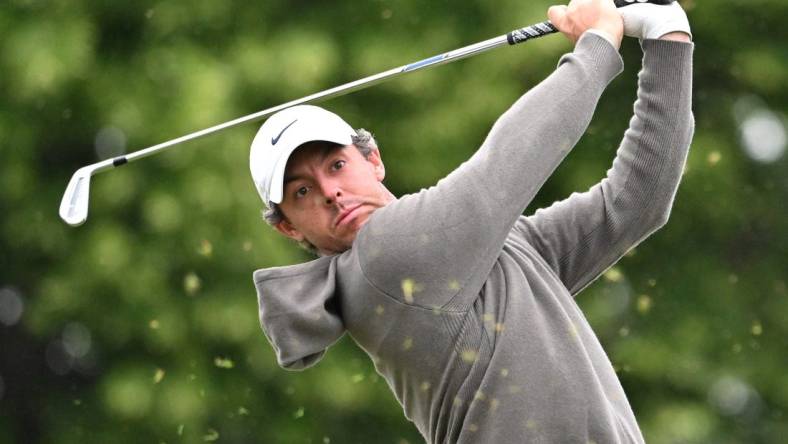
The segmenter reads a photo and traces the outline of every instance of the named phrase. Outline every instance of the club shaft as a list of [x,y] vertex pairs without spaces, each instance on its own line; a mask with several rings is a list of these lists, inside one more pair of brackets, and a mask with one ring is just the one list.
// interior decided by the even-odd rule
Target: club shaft
[[101,166],[94,171],[101,171],[146,157],[177,145],[247,123],[261,120],[281,110],[297,105],[316,102],[337,97],[360,90],[405,74],[469,57],[507,44],[512,45],[534,38],[556,32],[555,28],[548,22],[544,22],[514,31],[506,34],[412,63],[395,68],[332,88],[226,122],[198,131],[112,159],[100,162]]
[[[554,33],[559,31],[548,21],[517,29],[507,34],[470,45],[413,63],[395,68],[304,97],[195,132],[112,159],[105,160],[92,165],[95,173],[149,156],[182,143],[190,141],[227,129],[247,123],[261,120],[283,109],[297,105],[315,102],[332,98],[363,89],[406,73],[439,65],[475,55],[506,44],[513,45],[535,38]],[[616,7],[624,7],[644,0],[615,0]],[[670,4],[676,0],[646,0],[650,3],[661,4]]]
[[[261,120],[279,111],[296,105],[315,102],[339,96],[368,87],[407,73],[443,64],[482,53],[505,44],[513,45],[559,31],[548,21],[511,31],[510,33],[392,69],[270,108],[139,150],[130,154],[104,160],[78,169],[72,177],[61,200],[59,212],[62,219],[71,226],[78,226],[86,221],[88,210],[88,197],[91,175],[108,170],[199,138],[246,123]],[[622,7],[642,2],[643,0],[614,0],[617,7]],[[676,0],[646,0],[650,3],[659,4],[670,4]]]

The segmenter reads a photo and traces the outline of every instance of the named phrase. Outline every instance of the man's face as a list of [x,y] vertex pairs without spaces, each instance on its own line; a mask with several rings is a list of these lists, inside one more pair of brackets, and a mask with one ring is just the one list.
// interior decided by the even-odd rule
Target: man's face
[[283,199],[279,207],[286,218],[275,227],[283,234],[298,241],[307,240],[316,247],[321,254],[335,254],[350,249],[358,231],[374,211],[395,199],[381,183],[386,174],[378,150],[373,150],[366,159],[354,145],[330,147],[324,144],[309,144],[296,150],[289,159],[285,170]]

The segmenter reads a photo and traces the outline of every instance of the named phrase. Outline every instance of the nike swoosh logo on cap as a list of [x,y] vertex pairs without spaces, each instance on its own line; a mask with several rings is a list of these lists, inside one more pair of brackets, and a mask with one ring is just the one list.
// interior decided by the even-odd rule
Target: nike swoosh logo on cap
[[276,144],[279,140],[284,132],[299,119],[295,119],[295,120],[283,128],[277,136],[271,139],[271,141],[272,145],[276,145]]

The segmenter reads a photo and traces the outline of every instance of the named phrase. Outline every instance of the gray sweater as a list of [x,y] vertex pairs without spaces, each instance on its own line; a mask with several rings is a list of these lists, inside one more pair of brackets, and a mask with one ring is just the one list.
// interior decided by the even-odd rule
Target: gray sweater
[[555,72],[523,96],[499,118],[477,153],[433,187],[403,197],[376,211],[359,233],[350,251],[298,265],[258,270],[254,274],[264,332],[276,351],[279,364],[288,369],[303,369],[319,361],[327,348],[347,332],[372,359],[410,419],[429,443],[511,443],[534,442],[597,443],[644,442],[635,417],[608,357],[574,300],[575,295],[644,238],[666,223],[680,178],[693,131],[691,108],[692,44],[652,40],[643,40],[644,57],[634,115],[606,178],[586,192],[579,193],[527,217],[521,213],[585,131],[603,89],[623,67],[617,51],[603,38],[586,32],[572,53],[562,56]]

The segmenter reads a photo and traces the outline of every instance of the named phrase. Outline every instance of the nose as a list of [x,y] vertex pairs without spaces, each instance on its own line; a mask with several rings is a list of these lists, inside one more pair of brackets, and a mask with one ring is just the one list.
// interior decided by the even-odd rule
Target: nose
[[326,194],[325,203],[329,206],[333,205],[339,201],[341,199],[342,195],[341,191],[338,189],[332,194]]
[[330,206],[334,205],[342,199],[343,195],[342,189],[339,184],[335,181],[329,180],[325,180],[321,185],[324,202],[326,206]]

